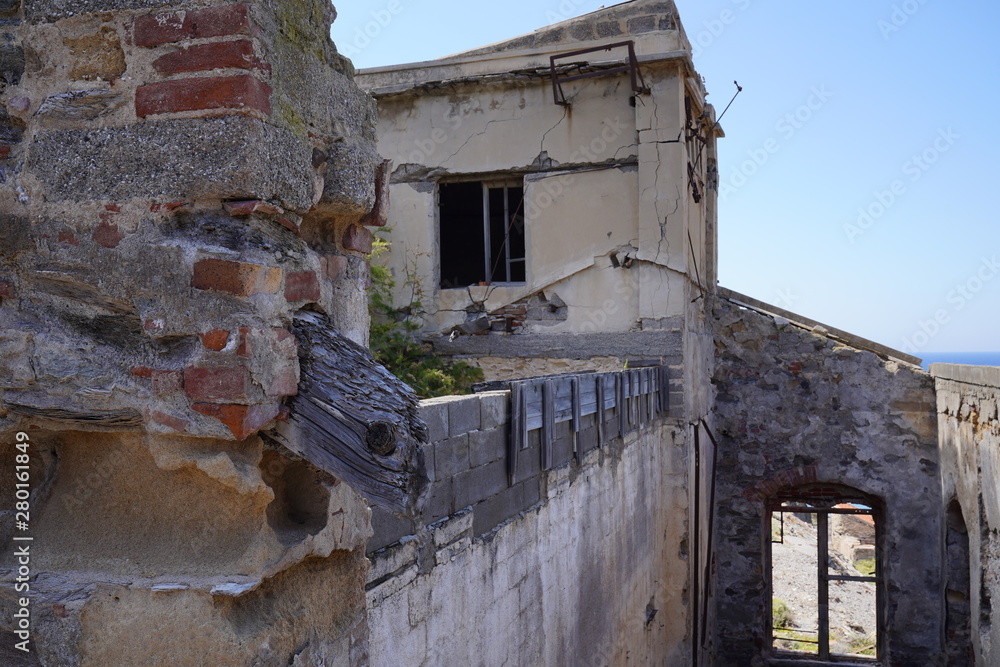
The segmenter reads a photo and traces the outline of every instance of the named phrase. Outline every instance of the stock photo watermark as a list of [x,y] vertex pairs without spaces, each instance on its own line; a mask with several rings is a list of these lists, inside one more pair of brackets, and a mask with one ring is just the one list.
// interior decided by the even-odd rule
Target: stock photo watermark
[[884,40],[888,41],[894,33],[899,32],[920,10],[924,5],[928,4],[930,0],[904,0],[904,2],[892,5],[892,10],[889,16],[878,21],[877,26]]
[[930,318],[919,320],[913,333],[902,340],[901,351],[911,354],[917,354],[923,349],[951,322],[954,315],[967,307],[977,296],[1000,272],[1000,262],[994,254],[990,257],[984,257],[975,271],[965,280],[957,284],[947,293],[946,300],[950,307],[937,309]]
[[758,173],[781,149],[784,142],[789,141],[806,126],[835,94],[824,85],[812,86],[809,94],[801,105],[781,116],[773,125],[778,136],[769,137],[758,147],[747,151],[747,159],[733,169],[728,179],[720,183],[719,196],[723,201],[746,185],[752,177]]
[[843,229],[848,240],[852,245],[890,211],[889,210],[908,192],[909,185],[919,182],[944,154],[950,151],[961,137],[949,127],[940,129],[931,145],[907,159],[900,168],[903,178],[895,179],[884,188],[874,191],[872,200],[868,204],[858,208],[856,219],[852,222],[845,223]]
[[403,4],[398,0],[390,0],[384,7],[370,12],[370,19],[362,26],[356,27],[352,38],[338,41],[338,47],[341,53],[349,58],[354,58],[361,54],[367,47],[371,45],[404,9]]
[[23,431],[15,434],[14,499],[14,530],[12,538],[14,563],[16,570],[14,581],[15,602],[12,621],[13,633],[17,640],[14,645],[15,649],[28,653],[31,636],[31,597],[30,593],[31,571],[31,547],[33,539],[29,534],[31,518],[30,513],[30,493],[31,489],[30,456],[31,443],[28,434]]
[[[707,49],[711,47],[726,31],[728,27],[736,23],[740,14],[730,8],[722,10],[716,17],[703,21],[703,28],[696,32],[690,31],[688,35],[692,50],[692,57],[697,58]],[[745,12],[751,5],[753,0],[730,0],[739,12]]]

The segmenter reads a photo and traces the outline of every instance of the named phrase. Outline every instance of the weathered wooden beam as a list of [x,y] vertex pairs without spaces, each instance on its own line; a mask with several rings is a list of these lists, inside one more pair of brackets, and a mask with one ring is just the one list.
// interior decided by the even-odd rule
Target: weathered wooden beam
[[299,344],[301,378],[297,395],[290,400],[290,418],[270,434],[275,440],[327,472],[343,480],[374,504],[401,515],[416,516],[419,498],[428,484],[421,445],[427,441],[427,428],[419,417],[417,398],[412,389],[375,361],[370,352],[335,331],[326,318],[312,313],[305,313],[295,319],[293,329]]

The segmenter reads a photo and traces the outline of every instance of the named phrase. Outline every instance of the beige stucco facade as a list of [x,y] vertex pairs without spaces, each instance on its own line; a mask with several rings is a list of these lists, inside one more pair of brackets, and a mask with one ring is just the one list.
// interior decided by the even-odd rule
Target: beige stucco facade
[[[690,59],[690,45],[676,17],[658,10],[663,3],[628,2],[573,19],[509,41],[434,61],[360,71],[357,82],[379,100],[378,150],[393,163],[387,263],[396,279],[396,304],[403,307],[417,298],[425,311],[424,330],[429,334],[450,334],[460,327],[488,316],[492,330],[518,334],[640,331],[668,318],[687,318],[689,303],[715,282],[715,138],[722,135]],[[442,285],[440,185],[470,180],[514,182],[523,186],[525,280]],[[567,106],[555,103],[549,56],[625,42],[633,43],[641,91],[633,91],[628,70],[560,84]],[[557,60],[557,71],[563,76],[629,65],[628,48],[621,46]]]

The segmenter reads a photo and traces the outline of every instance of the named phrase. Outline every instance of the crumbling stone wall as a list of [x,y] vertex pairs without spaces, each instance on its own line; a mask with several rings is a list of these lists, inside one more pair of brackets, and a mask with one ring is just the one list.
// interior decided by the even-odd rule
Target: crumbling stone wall
[[[1000,596],[1000,493],[997,482],[1000,471],[1000,420],[997,415],[1000,402],[1000,369],[934,363],[931,369],[936,382],[940,445],[942,456],[942,499],[949,508],[949,517],[954,528],[949,531],[948,567],[950,575],[946,592],[949,636],[956,665],[973,664],[993,664],[1000,661],[1000,630],[996,621],[997,607]],[[975,662],[971,660],[970,649],[974,650]]]
[[880,555],[884,580],[881,636],[884,664],[943,664],[943,510],[932,378],[920,369],[833,341],[823,334],[721,300],[715,303],[715,369],[711,378],[717,395],[710,423],[718,442],[714,547],[714,568],[711,649],[716,664],[767,665],[771,601],[766,556],[770,533],[765,501],[780,491],[811,483],[844,484],[884,502],[884,528]]
[[609,428],[604,448],[598,448],[594,416],[585,417],[578,439],[583,455],[575,461],[571,428],[557,428],[550,470],[540,469],[538,431],[519,454],[513,478],[508,481],[506,452],[510,428],[509,391],[422,401],[421,415],[431,431],[426,457],[432,480],[423,515],[416,522],[398,521],[378,511],[373,516],[375,535],[368,546],[373,566],[367,579],[372,663],[380,665],[448,664],[535,664],[540,665],[683,664],[690,661],[689,579],[686,429],[676,420],[662,420],[620,438]]
[[[363,589],[369,509],[349,487],[259,435],[285,417],[300,380],[299,346],[291,328],[296,312],[311,311],[357,342],[367,342],[368,225],[385,224],[384,166],[374,147],[375,103],[353,84],[353,68],[327,38],[334,8],[323,0],[182,3],[164,0],[9,0],[0,4],[0,442],[5,475],[10,474],[16,432],[30,434],[33,537],[32,632],[38,654],[50,664],[225,664],[363,661],[366,648]],[[0,567],[11,567],[12,491],[3,480]],[[1,630],[10,630],[11,590],[3,588]]]

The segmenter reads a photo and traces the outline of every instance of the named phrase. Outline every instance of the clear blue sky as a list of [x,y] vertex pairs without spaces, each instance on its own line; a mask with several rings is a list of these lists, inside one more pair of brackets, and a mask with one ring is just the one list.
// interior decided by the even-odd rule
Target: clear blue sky
[[[1000,189],[996,164],[1000,135],[1000,42],[994,33],[1000,22],[1000,3],[988,0],[843,0],[839,2],[781,2],[758,0],[676,0],[682,22],[696,50],[695,62],[720,113],[735,91],[734,79],[745,88],[722,122],[727,135],[720,143],[720,284],[916,355],[938,351],[1000,351],[1000,247],[1000,228],[994,196]],[[340,4],[332,35],[359,68],[426,60],[508,38],[599,8],[604,3],[591,0],[509,0],[503,3],[448,0],[366,0]]]

